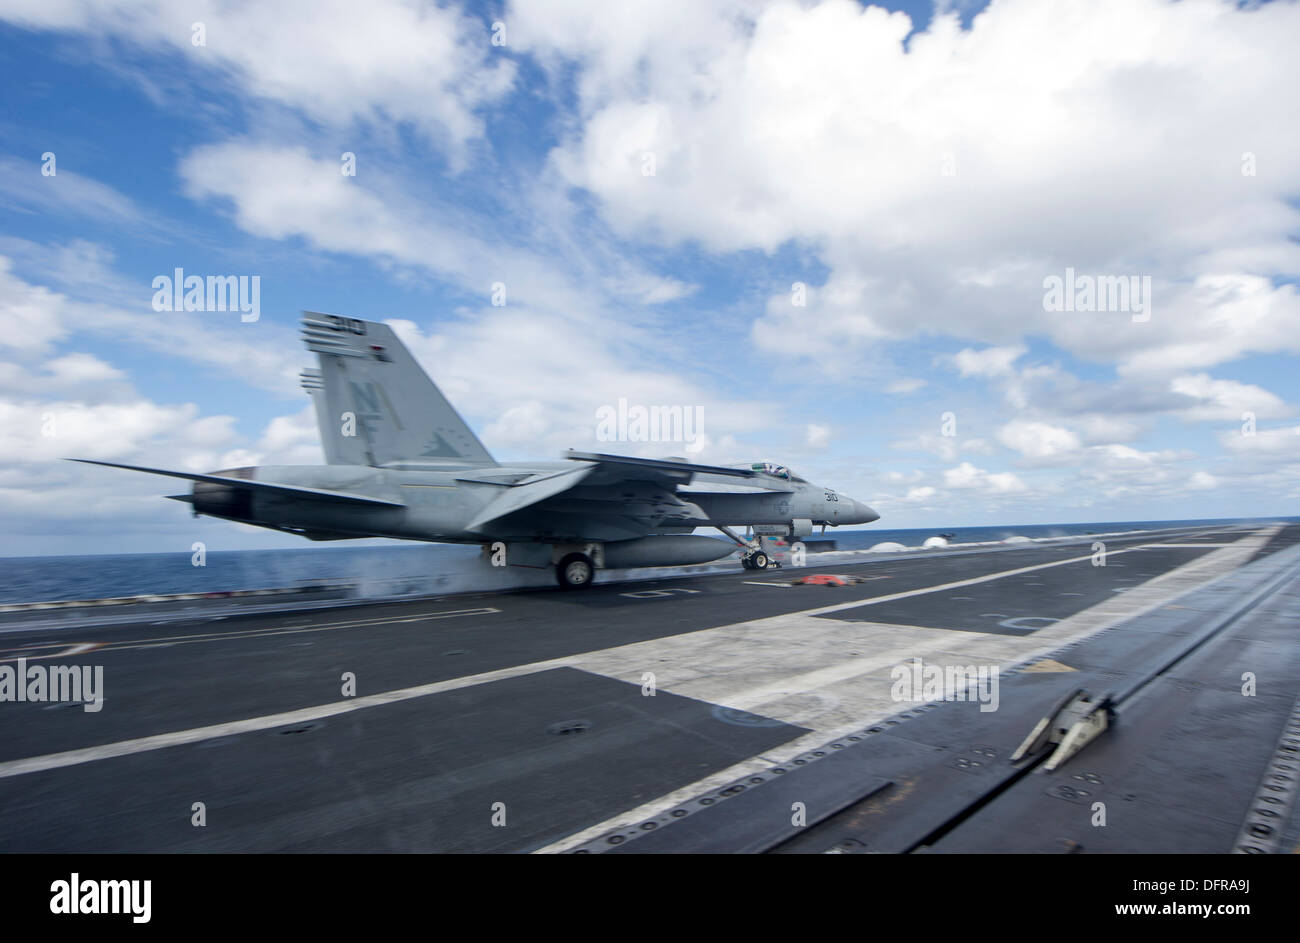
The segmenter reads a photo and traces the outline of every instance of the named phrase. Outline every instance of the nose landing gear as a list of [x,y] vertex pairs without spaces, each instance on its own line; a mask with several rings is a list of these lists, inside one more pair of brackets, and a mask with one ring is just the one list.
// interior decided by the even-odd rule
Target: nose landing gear
[[734,532],[731,527],[716,525],[717,529],[735,542],[741,550],[741,564],[746,569],[763,571],[781,566],[780,562],[767,554],[761,547],[760,541],[743,538]]

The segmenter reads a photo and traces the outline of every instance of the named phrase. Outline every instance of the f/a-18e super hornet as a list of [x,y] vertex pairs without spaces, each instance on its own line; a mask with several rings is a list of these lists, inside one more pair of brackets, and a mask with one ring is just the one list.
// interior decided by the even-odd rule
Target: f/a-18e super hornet
[[[717,560],[739,549],[744,566],[764,570],[770,562],[758,543],[739,537],[732,527],[750,527],[758,535],[807,536],[815,525],[867,524],[879,518],[872,509],[829,488],[812,485],[784,466],[767,463],[736,467],[569,451],[562,462],[497,463],[386,324],[307,312],[302,322],[305,345],[319,356],[319,370],[303,370],[301,381],[313,398],[326,466],[246,466],[200,474],[104,462],[91,463],[193,480],[192,493],[169,497],[191,504],[193,512],[323,540],[377,537],[482,545],[497,563],[554,568],[558,582],[567,589],[590,585],[597,568],[675,566]],[[715,527],[733,541],[692,534],[699,527]],[[709,484],[734,490],[699,490]]]

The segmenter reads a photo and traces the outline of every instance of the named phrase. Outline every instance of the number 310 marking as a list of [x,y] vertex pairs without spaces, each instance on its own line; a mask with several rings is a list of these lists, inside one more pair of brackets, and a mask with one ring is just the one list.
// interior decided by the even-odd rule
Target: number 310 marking
[[357,335],[366,335],[366,327],[364,322],[358,319],[346,318],[335,315],[327,315],[333,329],[340,331],[347,331]]

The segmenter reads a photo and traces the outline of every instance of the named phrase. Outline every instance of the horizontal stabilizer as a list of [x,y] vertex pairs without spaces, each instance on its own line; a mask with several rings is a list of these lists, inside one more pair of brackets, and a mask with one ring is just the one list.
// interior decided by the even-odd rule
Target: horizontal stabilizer
[[403,503],[357,494],[216,475],[209,475],[84,459],[68,459],[76,462],[124,469],[200,482],[223,484],[242,489],[312,500],[320,500],[347,504],[395,508],[405,507]]

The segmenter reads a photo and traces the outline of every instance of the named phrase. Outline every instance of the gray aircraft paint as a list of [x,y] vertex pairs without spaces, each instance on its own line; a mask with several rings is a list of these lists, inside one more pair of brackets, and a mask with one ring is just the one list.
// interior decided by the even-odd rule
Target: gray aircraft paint
[[[326,466],[253,466],[203,475],[134,466],[116,466],[195,480],[191,494],[172,497],[190,503],[196,512],[326,540],[377,536],[428,541],[487,544],[498,541],[560,545],[617,543],[657,535],[687,535],[700,526],[788,526],[793,534],[812,524],[868,523],[879,518],[870,508],[831,489],[808,483],[781,466],[727,467],[574,452],[559,462],[497,463],[390,328],[385,324],[307,312],[302,320],[304,341],[318,355],[319,369],[302,371],[303,386],[313,398]],[[681,554],[699,558],[702,544],[664,537],[625,552],[647,554],[650,548],[681,547]],[[749,492],[697,490],[711,484],[727,490],[741,483]],[[718,557],[732,552],[735,547],[719,540]]]

